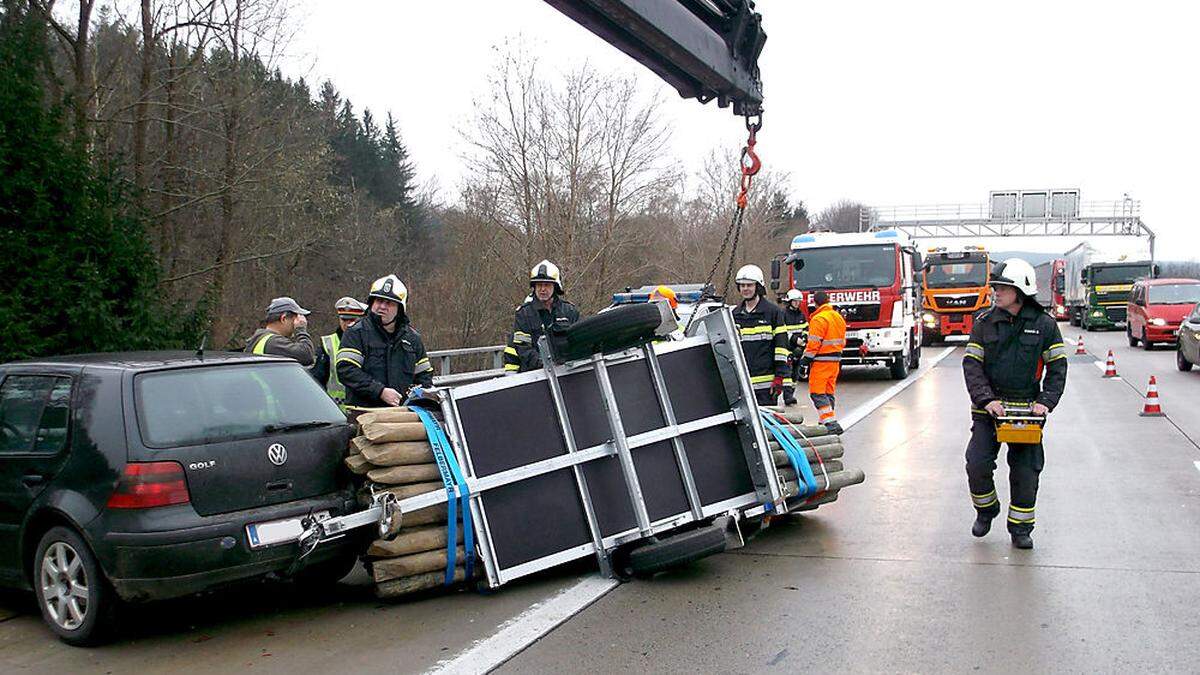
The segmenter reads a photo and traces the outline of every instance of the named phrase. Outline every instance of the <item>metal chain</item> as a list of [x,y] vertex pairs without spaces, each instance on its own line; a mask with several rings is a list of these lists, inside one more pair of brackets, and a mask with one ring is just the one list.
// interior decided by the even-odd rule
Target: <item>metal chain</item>
[[704,283],[706,287],[712,284],[721,261],[729,248],[729,256],[727,269],[723,282],[720,298],[723,302],[727,294],[730,281],[733,275],[737,249],[748,199],[748,193],[753,178],[761,168],[761,163],[755,151],[756,134],[762,127],[762,117],[760,112],[755,122],[750,116],[746,116],[746,127],[749,133],[747,144],[743,148],[739,162],[741,171],[739,192],[736,201],[736,207],[718,253]]

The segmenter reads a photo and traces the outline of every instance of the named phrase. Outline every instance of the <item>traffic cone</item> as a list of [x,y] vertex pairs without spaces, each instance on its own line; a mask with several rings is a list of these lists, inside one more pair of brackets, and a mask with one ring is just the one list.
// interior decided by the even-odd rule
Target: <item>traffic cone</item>
[[1159,398],[1156,386],[1156,380],[1155,376],[1151,375],[1149,381],[1148,388],[1145,399],[1144,409],[1139,415],[1145,417],[1150,417],[1165,416],[1159,403]]
[[1119,376],[1116,369],[1113,351],[1110,349],[1108,352],[1106,367],[1103,377],[1106,378],[1114,378]]
[[1087,353],[1084,344],[1083,337],[1079,336],[1076,350],[1075,355],[1086,355]]

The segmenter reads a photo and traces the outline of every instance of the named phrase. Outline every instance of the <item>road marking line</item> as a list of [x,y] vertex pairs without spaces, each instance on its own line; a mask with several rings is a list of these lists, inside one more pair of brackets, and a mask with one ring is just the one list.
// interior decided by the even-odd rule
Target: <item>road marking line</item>
[[1198,471],[1200,471],[1200,461],[1195,461],[1194,464]]
[[[1107,362],[1105,361],[1093,360],[1092,364],[1103,373],[1107,371]],[[1109,378],[1105,378],[1115,381],[1119,381],[1122,379],[1120,375]]]
[[860,406],[844,417],[842,423],[843,429],[848,429],[866,417],[902,391],[929,373],[943,360],[956,350],[958,346],[949,346],[932,359],[927,368],[919,371],[915,376],[898,382]]
[[[601,598],[620,584],[616,581],[589,574],[549,599],[532,605],[519,615],[502,624],[492,636],[478,640],[453,658],[441,661],[428,672],[438,674],[468,674],[485,673],[505,663],[551,631]],[[943,360],[956,350],[957,346],[949,346],[933,358],[924,369],[904,380],[898,382],[849,413],[844,419],[843,428],[848,429],[933,370]]]
[[501,625],[494,635],[477,641],[470,647],[451,659],[439,662],[429,673],[466,674],[485,673],[503,664],[558,626],[589,606],[619,585],[618,581],[597,576],[593,574],[582,578],[576,583],[547,600],[534,604],[519,615]]

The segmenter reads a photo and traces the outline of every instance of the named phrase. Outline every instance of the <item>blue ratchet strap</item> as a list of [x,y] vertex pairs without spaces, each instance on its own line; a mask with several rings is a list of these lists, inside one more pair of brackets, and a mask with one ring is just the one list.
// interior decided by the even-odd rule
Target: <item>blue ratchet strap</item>
[[457,523],[457,505],[455,480],[442,445],[437,423],[430,413],[417,407],[409,408],[418,415],[424,425],[447,494],[448,519],[447,524],[447,565],[444,584],[448,586],[453,584],[456,563]]
[[802,497],[813,495],[817,492],[817,484],[805,451],[797,443],[788,430],[784,427],[768,413],[760,411],[760,415],[765,428],[772,433],[789,458],[798,475],[802,480],[804,488],[797,496]]
[[441,444],[444,449],[446,459],[460,492],[460,507],[464,535],[465,567],[465,578],[468,582],[473,578],[474,550],[472,515],[470,507],[470,489],[458,463],[451,444],[442,427],[435,420],[434,425]]

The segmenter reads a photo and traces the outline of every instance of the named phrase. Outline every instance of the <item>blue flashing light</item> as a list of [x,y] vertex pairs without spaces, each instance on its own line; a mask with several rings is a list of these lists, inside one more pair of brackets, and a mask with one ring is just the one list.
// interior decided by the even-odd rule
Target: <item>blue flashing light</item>
[[816,237],[810,234],[804,235],[799,235],[795,237],[792,241],[792,245],[803,243],[816,243]]
[[894,239],[898,237],[898,232],[894,230],[886,230],[884,231],[876,232],[874,236],[879,239]]

